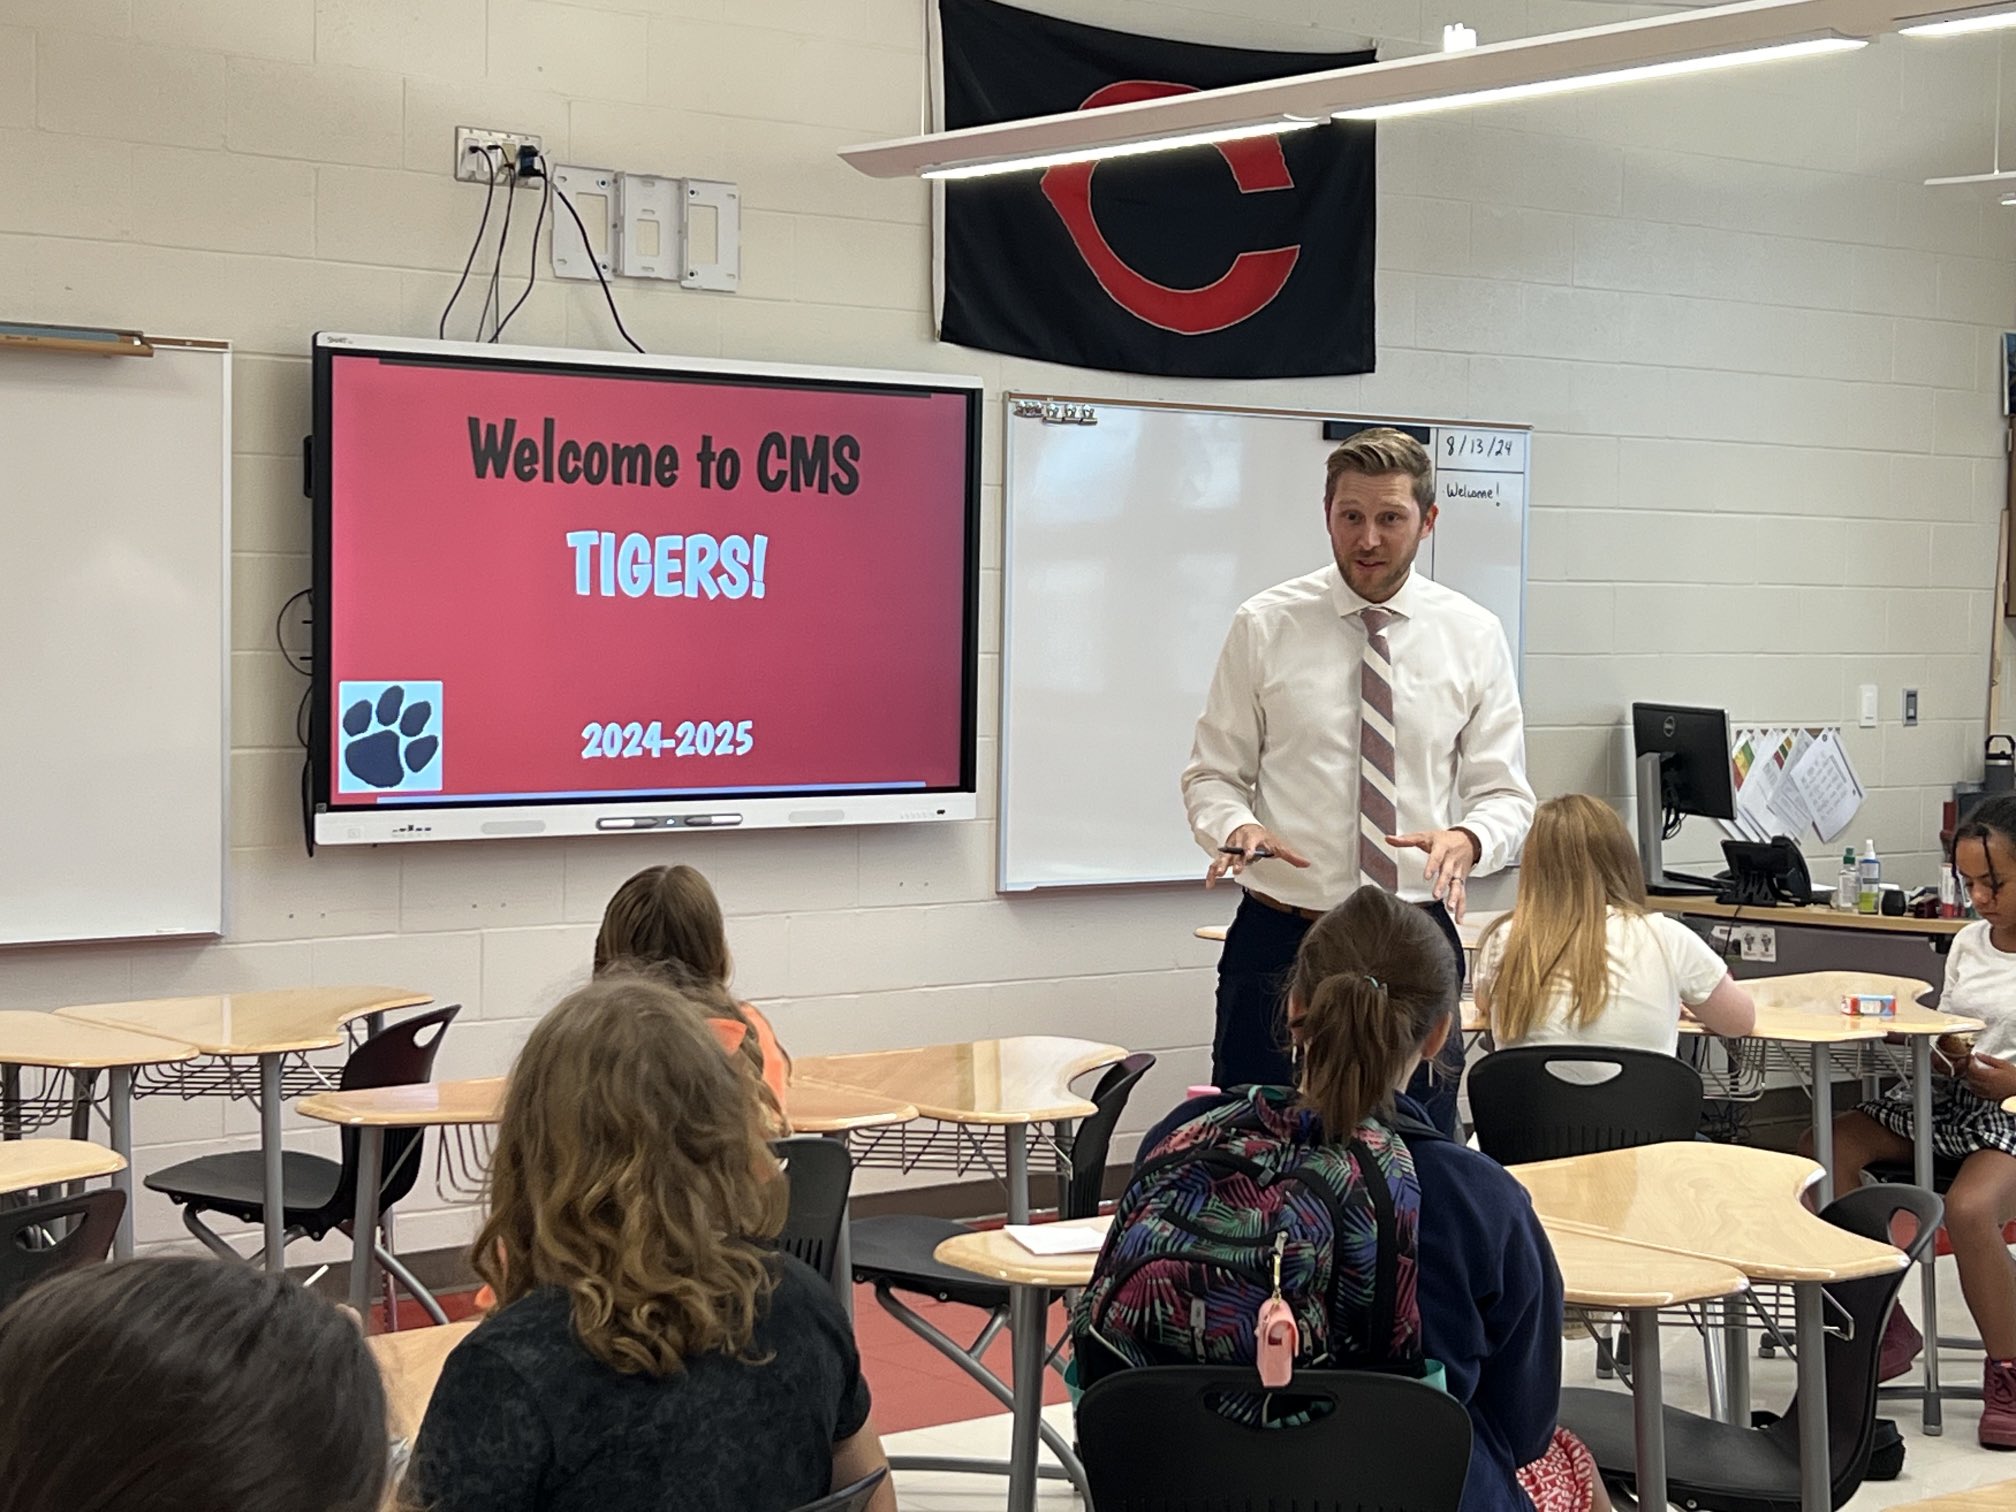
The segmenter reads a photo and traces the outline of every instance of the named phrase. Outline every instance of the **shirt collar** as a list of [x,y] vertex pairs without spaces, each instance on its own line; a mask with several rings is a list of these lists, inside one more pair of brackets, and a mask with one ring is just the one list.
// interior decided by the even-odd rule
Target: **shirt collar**
[[1340,617],[1353,617],[1366,608],[1377,607],[1385,609],[1404,619],[1412,617],[1417,611],[1419,574],[1410,568],[1408,575],[1393,596],[1382,604],[1375,606],[1353,591],[1334,562],[1324,569],[1329,574],[1332,600]]

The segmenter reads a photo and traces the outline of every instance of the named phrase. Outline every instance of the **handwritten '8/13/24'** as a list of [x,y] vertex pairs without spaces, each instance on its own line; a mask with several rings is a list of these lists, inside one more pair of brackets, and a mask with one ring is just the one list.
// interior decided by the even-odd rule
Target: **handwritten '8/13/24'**
[[753,750],[753,720],[681,721],[675,726],[670,741],[665,738],[663,722],[591,722],[582,728],[582,759],[610,758],[617,759],[700,756],[741,756]]
[[1515,446],[1513,437],[1464,433],[1444,435],[1445,456],[1487,458],[1508,457],[1514,454]]

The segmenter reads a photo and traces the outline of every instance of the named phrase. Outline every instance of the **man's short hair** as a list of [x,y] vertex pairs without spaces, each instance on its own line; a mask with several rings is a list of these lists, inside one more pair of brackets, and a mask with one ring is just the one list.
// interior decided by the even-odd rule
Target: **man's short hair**
[[1375,477],[1402,474],[1411,478],[1413,495],[1423,517],[1435,503],[1436,495],[1432,473],[1432,461],[1425,447],[1412,436],[1392,427],[1375,427],[1360,431],[1340,444],[1330,453],[1326,466],[1325,502],[1334,497],[1338,477],[1346,472]]

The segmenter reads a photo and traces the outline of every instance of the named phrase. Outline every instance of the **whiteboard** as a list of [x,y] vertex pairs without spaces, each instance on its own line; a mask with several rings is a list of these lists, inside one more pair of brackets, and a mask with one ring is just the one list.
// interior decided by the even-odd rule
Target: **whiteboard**
[[100,357],[17,350],[0,353],[0,794],[0,944],[217,933],[223,932],[228,729],[230,354],[221,344],[157,345],[153,357]]
[[1010,393],[1006,396],[1004,602],[998,887],[1002,889],[1197,880],[1206,864],[1191,835],[1178,786],[1215,662],[1239,604],[1270,585],[1317,570],[1331,558],[1322,512],[1327,419],[1425,428],[1436,463],[1440,518],[1416,560],[1417,568],[1497,613],[1521,666],[1530,431],[1525,426],[1452,424],[1267,410],[1190,408]]

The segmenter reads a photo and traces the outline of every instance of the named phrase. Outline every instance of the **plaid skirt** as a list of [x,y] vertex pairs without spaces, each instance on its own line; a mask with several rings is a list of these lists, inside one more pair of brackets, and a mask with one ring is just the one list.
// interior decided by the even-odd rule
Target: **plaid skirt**
[[[1996,1150],[2016,1157],[2016,1115],[2005,1111],[1998,1103],[1977,1097],[1961,1082],[1951,1077],[1935,1076],[1932,1088],[1933,1147],[1938,1156],[1960,1160],[1980,1150]],[[1901,1083],[1878,1100],[1861,1102],[1856,1109],[1907,1141],[1914,1137],[1914,1114],[1911,1087]]]
[[1515,1477],[1538,1512],[1587,1512],[1592,1504],[1598,1469],[1589,1450],[1571,1432],[1557,1427],[1549,1448],[1541,1458],[1519,1469]]

